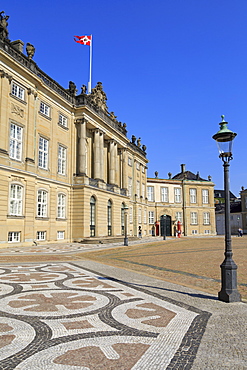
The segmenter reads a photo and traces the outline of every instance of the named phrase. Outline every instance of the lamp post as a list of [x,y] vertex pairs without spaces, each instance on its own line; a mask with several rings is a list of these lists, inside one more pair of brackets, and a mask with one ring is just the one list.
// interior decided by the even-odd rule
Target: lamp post
[[232,258],[231,234],[230,221],[230,209],[229,176],[229,169],[230,165],[229,162],[233,159],[232,154],[232,143],[237,134],[228,129],[227,125],[228,123],[224,121],[224,117],[222,114],[222,122],[220,122],[220,130],[212,137],[217,143],[219,151],[219,157],[223,160],[224,174],[225,207],[225,258],[221,266],[221,290],[218,294],[219,300],[226,302],[238,302],[241,300],[241,296],[237,289],[237,266]]
[[128,207],[126,204],[124,207],[124,246],[128,246],[128,242],[127,229],[127,215]]

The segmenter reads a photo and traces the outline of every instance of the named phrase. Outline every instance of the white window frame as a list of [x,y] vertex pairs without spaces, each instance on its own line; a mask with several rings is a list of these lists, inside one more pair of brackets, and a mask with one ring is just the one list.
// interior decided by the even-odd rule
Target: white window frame
[[177,203],[181,203],[181,188],[175,187],[174,190],[174,202]]
[[133,208],[134,207],[130,206],[129,211],[129,223],[133,223]]
[[25,95],[25,89],[15,82],[12,82],[11,91],[11,95],[12,95],[18,98],[19,99],[24,101]]
[[139,208],[138,211],[138,223],[141,224],[142,222],[142,208]]
[[45,241],[46,239],[46,231],[37,231],[36,238],[36,240],[41,241]]
[[23,208],[23,186],[22,186],[18,184],[11,184],[10,187],[9,206],[9,214],[15,216],[22,216]]
[[132,197],[132,178],[130,177],[128,177],[128,187],[129,197]]
[[190,203],[197,203],[197,193],[195,188],[191,188],[189,189],[190,197]]
[[148,219],[149,223],[150,224],[154,224],[154,211],[149,211],[148,214],[149,221]]
[[20,242],[20,233],[21,235],[20,231],[16,232],[17,231],[10,231],[12,232],[8,232],[8,242],[11,243]]
[[48,201],[48,193],[46,190],[40,189],[37,192],[37,217],[45,218],[47,217]]
[[160,190],[160,196],[161,202],[168,202],[169,200],[169,198],[168,187],[161,187]]
[[183,216],[181,211],[177,211],[179,212],[176,212],[175,219],[176,217],[176,221],[178,221],[182,223],[183,221],[182,216]]
[[140,197],[140,181],[137,180],[136,185],[136,191],[137,197]]
[[58,147],[58,174],[62,175],[66,175],[66,171],[67,155],[67,148],[59,144]]
[[20,126],[12,122],[11,121],[10,128],[10,132],[9,151],[9,157],[15,160],[21,161],[22,157],[22,152],[23,132],[23,128]]
[[209,202],[209,190],[207,189],[202,189],[202,203],[204,204],[208,204]]
[[136,169],[139,170],[140,170],[140,163],[138,162],[136,162]]
[[204,234],[210,234],[210,230],[204,230]]
[[68,127],[68,118],[64,115],[61,113],[59,113],[59,125],[66,128]]
[[47,170],[48,168],[48,163],[49,145],[49,140],[45,139],[44,137],[40,136],[39,139],[39,143],[38,160],[38,164],[39,168],[41,168]]
[[51,109],[49,105],[42,101],[40,103],[40,108],[39,112],[47,117],[50,117],[50,111]]
[[192,235],[194,235],[198,234],[198,230],[194,229],[193,231],[192,229]]
[[203,224],[206,225],[210,225],[210,212],[204,212],[203,215]]
[[148,186],[147,189],[147,193],[148,201],[153,202],[154,202],[154,186]]
[[65,219],[66,217],[66,195],[63,193],[58,193],[57,198],[57,218],[61,219]]
[[64,240],[65,238],[65,231],[57,231],[57,240]]
[[198,216],[197,212],[191,212],[190,216],[191,220],[191,225],[197,225],[198,223]]

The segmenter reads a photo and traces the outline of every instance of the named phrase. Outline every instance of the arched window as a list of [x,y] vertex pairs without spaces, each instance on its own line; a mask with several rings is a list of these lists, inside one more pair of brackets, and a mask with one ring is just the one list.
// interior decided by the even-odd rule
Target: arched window
[[108,236],[112,236],[112,204],[111,200],[108,200],[107,211],[107,216],[108,232]]
[[96,222],[95,217],[96,200],[93,195],[90,199],[90,237],[94,237],[95,235],[95,226]]
[[121,234],[124,235],[124,219],[125,209],[125,205],[126,204],[122,203],[121,210]]

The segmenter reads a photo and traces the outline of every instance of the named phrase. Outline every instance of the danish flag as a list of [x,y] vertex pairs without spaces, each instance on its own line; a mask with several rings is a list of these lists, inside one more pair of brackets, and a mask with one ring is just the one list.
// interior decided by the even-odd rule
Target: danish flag
[[85,35],[83,36],[74,36],[74,41],[83,45],[89,45],[90,47],[92,39],[92,38],[91,34],[90,36],[85,36]]

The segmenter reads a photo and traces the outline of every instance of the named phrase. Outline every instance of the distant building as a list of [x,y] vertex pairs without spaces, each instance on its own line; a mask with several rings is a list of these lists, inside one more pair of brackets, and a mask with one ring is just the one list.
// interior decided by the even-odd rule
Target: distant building
[[240,193],[241,198],[242,216],[242,227],[245,234],[247,233],[247,188],[246,190],[243,186],[242,189]]
[[200,177],[199,173],[195,174],[185,170],[184,163],[181,167],[181,172],[173,177],[169,174],[169,179],[159,179],[157,172],[155,178],[147,178],[148,213],[149,234],[154,235],[161,235],[160,223],[162,215],[166,214],[166,235],[175,235],[178,221],[182,222],[182,229],[183,235],[216,235],[215,222],[214,193],[214,184],[211,179],[207,180]]
[[[220,204],[225,203],[225,191],[223,190],[216,190],[215,188],[214,193],[215,204]],[[238,201],[239,200],[230,190],[229,194],[230,192],[230,202]]]
[[[230,220],[231,234],[238,234],[238,230],[239,228],[243,228],[243,223],[241,201],[230,202]],[[224,235],[225,233],[225,204],[223,203],[215,204],[216,229],[217,235]]]

